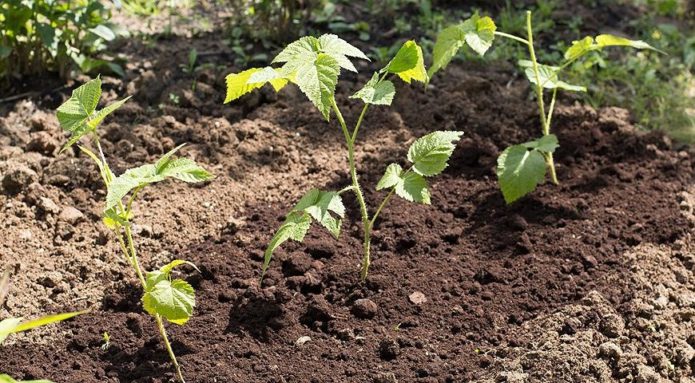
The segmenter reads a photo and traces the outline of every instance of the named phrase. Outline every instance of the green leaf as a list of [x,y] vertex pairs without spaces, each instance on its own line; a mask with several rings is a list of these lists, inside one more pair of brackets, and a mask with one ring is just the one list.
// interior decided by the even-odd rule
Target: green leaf
[[404,43],[403,45],[385,69],[390,73],[397,74],[401,79],[407,83],[411,83],[412,79],[423,83],[428,81],[428,76],[425,68],[423,55],[421,47],[411,40]]
[[566,51],[564,56],[567,61],[574,60],[595,49],[594,40],[590,35],[580,40],[576,41],[575,40],[572,44]]
[[269,81],[277,93],[289,82],[285,78],[274,69],[269,67],[265,68],[252,68],[236,74],[230,74],[226,76],[227,91],[224,103],[227,103],[237,99],[246,94],[251,92],[256,89],[260,88]]
[[534,190],[538,184],[544,181],[546,172],[546,165],[544,157],[540,151],[533,149],[529,150],[525,144],[521,144],[506,148],[498,158],[497,175],[504,198],[508,205]]
[[305,36],[291,43],[286,47],[273,59],[273,63],[284,63],[296,61],[305,62],[309,62],[315,60],[320,49],[319,40],[312,36]]
[[160,315],[175,324],[182,325],[186,323],[191,317],[195,303],[195,291],[191,285],[185,281],[180,279],[170,280],[169,275],[160,271],[147,273],[145,291],[142,299],[144,309],[152,316]]
[[427,204],[431,204],[430,195],[427,182],[423,176],[414,172],[407,172],[395,186],[395,193],[399,196],[409,201]]
[[553,153],[557,147],[559,147],[558,141],[557,137],[553,134],[548,134],[539,139],[524,143],[524,146],[529,149],[535,149],[544,152],[549,153]]
[[[557,67],[540,64],[538,64],[538,73],[541,85],[547,89],[554,89],[556,88],[571,91],[586,92],[586,87],[569,84],[563,81],[559,80],[558,75],[559,68]],[[519,62],[520,66],[524,67],[526,76],[532,84],[537,84],[537,78],[532,63],[526,60],[520,60]]]
[[82,85],[73,91],[71,97],[57,109],[57,116],[60,124],[63,129],[69,132],[74,132],[84,125],[95,110],[101,95],[101,82],[100,78],[96,78]]
[[188,265],[192,267],[197,271],[200,273],[200,271],[197,266],[193,263],[188,261],[178,259],[172,261],[168,264],[160,268],[160,272],[164,273],[165,275],[169,276],[173,270],[175,268],[182,265]]
[[65,313],[45,316],[40,318],[28,321],[23,322],[12,331],[12,333],[24,332],[35,328],[59,322],[67,320],[79,315],[87,313],[89,311],[79,311],[77,312]]
[[604,47],[617,46],[626,46],[638,49],[649,49],[663,54],[667,53],[653,47],[649,44],[641,40],[631,40],[626,38],[608,34],[603,34],[595,37],[587,36],[580,40],[576,41],[567,49],[564,56],[567,61],[569,61],[577,59],[591,51],[604,49]]
[[431,77],[438,71],[446,67],[457,53],[465,44],[465,32],[460,24],[446,28],[439,33],[437,37],[433,52],[433,62],[428,72],[429,77]]
[[437,71],[446,67],[461,48],[467,43],[476,53],[482,56],[491,47],[496,29],[494,21],[489,17],[481,17],[476,13],[461,24],[448,27],[441,31],[437,37],[433,52],[433,62],[428,74],[431,78]]
[[262,268],[262,276],[265,275],[273,254],[278,247],[288,240],[293,240],[298,242],[302,242],[311,225],[311,216],[307,213],[290,212],[285,221],[276,232],[270,241],[268,246],[265,251],[264,256],[264,262]]
[[380,105],[391,105],[393,99],[395,94],[395,88],[393,83],[389,80],[379,81],[379,74],[375,73],[368,83],[362,88],[349,98],[361,99],[365,104]]
[[330,212],[335,213],[338,217],[343,218],[345,213],[345,209],[339,194],[331,191],[327,192],[321,191],[317,189],[312,189],[304,196],[300,200],[292,210],[292,212],[300,213],[304,212],[308,214],[323,226],[337,239],[339,235],[342,221],[332,216]]
[[293,81],[298,85],[300,89],[319,110],[325,119],[328,120],[330,116],[331,107],[340,70],[340,66],[336,60],[327,54],[319,54],[316,59],[312,62],[303,63],[296,68],[296,74]]
[[377,190],[380,190],[393,187],[402,181],[401,174],[403,171],[402,167],[398,164],[392,163],[387,168],[384,174],[378,183],[376,187]]
[[0,383],[54,383],[48,380],[40,380],[22,381],[18,381],[14,379],[8,375],[2,374],[0,374]]
[[493,20],[489,17],[480,17],[477,13],[463,23],[462,28],[465,32],[465,42],[476,52],[482,56],[491,46],[494,39],[494,33],[496,30],[496,26]]
[[113,103],[100,110],[87,121],[86,125],[93,131],[97,128],[106,117],[113,112],[118,109],[129,100],[132,96],[129,96]]
[[318,40],[320,51],[334,58],[339,63],[340,67],[353,72],[357,72],[357,70],[349,59],[348,57],[354,57],[370,61],[368,57],[360,50],[337,36],[332,34],[323,34]]
[[357,48],[348,43],[337,36],[332,34],[325,34],[318,38],[309,36],[303,37],[289,45],[274,58],[273,63],[288,63],[287,68],[294,68],[313,61],[322,53],[331,57],[343,68],[351,71],[358,72],[348,57],[354,57],[369,60],[365,54]]
[[107,26],[102,24],[88,30],[97,36],[107,41],[111,41],[115,39],[116,37],[115,33],[108,27]]
[[453,152],[455,146],[454,142],[458,141],[464,132],[456,131],[437,131],[426,135],[416,140],[410,147],[408,151],[408,160],[413,163],[413,170],[417,173],[423,176],[433,176],[442,172],[447,166],[447,162]]
[[128,170],[123,174],[115,178],[108,186],[105,210],[109,210],[118,204],[131,190],[143,187],[150,184],[162,181],[168,178],[174,178],[189,183],[196,183],[210,180],[214,177],[203,168],[190,159],[186,158],[174,158],[171,156],[183,146],[183,144],[173,149],[158,160],[156,164],[148,164]]

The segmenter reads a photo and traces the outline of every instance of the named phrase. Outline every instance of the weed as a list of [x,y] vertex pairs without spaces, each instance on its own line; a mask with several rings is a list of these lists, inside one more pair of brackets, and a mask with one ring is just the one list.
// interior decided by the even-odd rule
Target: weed
[[57,109],[58,120],[62,128],[72,135],[63,149],[67,149],[86,137],[90,138],[96,147],[98,155],[86,146],[80,145],[79,149],[93,160],[97,166],[107,191],[103,217],[103,221],[116,237],[125,259],[133,268],[144,290],[142,301],[145,311],[154,318],[179,380],[184,383],[182,372],[169,342],[163,320],[179,325],[185,324],[191,316],[195,303],[195,292],[192,286],[182,279],[172,279],[171,275],[175,267],[188,265],[197,270],[192,263],[182,260],[175,260],[157,270],[144,273],[139,261],[133,236],[132,225],[134,217],[132,207],[140,191],[149,185],[173,178],[189,183],[203,182],[212,179],[212,175],[190,159],[173,157],[184,145],[178,146],[162,156],[156,163],[129,169],[119,176],[115,176],[108,164],[100,145],[97,129],[106,117],[124,104],[128,98],[113,103],[100,110],[96,110],[101,94],[101,80],[97,77],[74,90],[71,97]]
[[281,67],[254,68],[227,76],[227,94],[225,102],[230,102],[268,83],[278,92],[289,83],[296,84],[315,106],[328,122],[334,113],[341,128],[347,148],[351,184],[339,191],[324,191],[313,189],[303,196],[287,215],[285,221],[272,238],[264,256],[263,274],[267,268],[275,250],[287,240],[302,241],[314,220],[323,226],[337,239],[339,235],[345,212],[341,194],[350,190],[354,193],[358,201],[363,227],[363,254],[360,278],[366,279],[371,261],[370,255],[371,233],[379,214],[394,194],[409,201],[430,204],[430,193],[426,178],[442,173],[462,132],[434,132],[418,139],[409,147],[407,159],[411,164],[405,168],[395,163],[388,166],[384,175],[376,186],[376,190],[389,190],[372,215],[368,210],[357,173],[355,146],[360,128],[370,105],[387,106],[391,104],[396,92],[394,83],[387,78],[394,75],[409,84],[413,81],[425,83],[428,79],[421,47],[413,41],[407,41],[384,68],[374,73],[370,80],[350,98],[362,100],[364,106],[353,128],[349,128],[335,100],[335,91],[341,69],[358,72],[350,58],[368,59],[363,52],[335,35],[328,34],[320,37],[304,37],[290,44],[274,58],[273,63],[280,63]]

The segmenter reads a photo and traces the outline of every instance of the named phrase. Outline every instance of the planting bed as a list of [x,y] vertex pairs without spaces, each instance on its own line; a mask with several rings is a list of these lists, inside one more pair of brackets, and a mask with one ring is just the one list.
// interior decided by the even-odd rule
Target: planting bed
[[[196,313],[186,327],[167,326],[188,382],[689,382],[695,373],[694,180],[695,153],[660,134],[636,132],[625,109],[592,110],[561,99],[553,124],[561,145],[555,153],[560,186],[545,185],[512,206],[505,205],[493,175],[498,154],[505,146],[537,137],[541,128],[524,78],[509,82],[511,69],[504,66],[453,65],[428,88],[399,86],[393,109],[372,108],[358,138],[359,171],[371,207],[382,197],[373,189],[387,164],[402,159],[411,140],[436,129],[465,131],[444,174],[432,182],[432,206],[413,205],[397,199],[382,212],[373,232],[373,262],[367,282],[359,282],[361,238],[359,216],[348,215],[339,241],[315,226],[303,244],[289,243],[277,251],[262,286],[258,284],[264,248],[290,205],[310,187],[335,190],[349,184],[341,133],[335,120],[328,127],[313,106],[294,88],[276,95],[266,89],[234,105],[222,106],[223,76],[233,69],[203,71],[194,91],[172,63],[183,61],[188,49],[173,53],[157,47],[130,69],[128,83],[109,79],[104,84],[109,102],[127,92],[135,97],[103,127],[103,145],[118,170],[152,160],[182,142],[192,143],[182,150],[216,174],[216,180],[199,187],[170,182],[144,191],[136,212],[140,254],[147,270],[177,258],[191,259],[202,271],[183,275],[198,291]],[[0,352],[0,370],[20,379],[49,378],[57,382],[169,382],[175,377],[151,318],[141,308],[138,282],[99,220],[104,192],[95,168],[78,152],[56,153],[64,137],[51,111],[67,97],[67,92],[12,104],[0,120],[0,172],[2,176],[0,260],[15,272],[12,293],[0,314],[33,317],[40,313],[92,308],[90,313],[62,325],[13,338]],[[338,104],[351,106],[345,118],[355,121],[359,104],[345,97],[368,79],[361,76],[338,86]],[[179,105],[156,106],[167,102],[171,91],[181,95]],[[103,332],[111,334],[111,347],[101,349]],[[357,213],[355,198],[347,196],[348,211]],[[218,47],[201,40],[199,51]]]

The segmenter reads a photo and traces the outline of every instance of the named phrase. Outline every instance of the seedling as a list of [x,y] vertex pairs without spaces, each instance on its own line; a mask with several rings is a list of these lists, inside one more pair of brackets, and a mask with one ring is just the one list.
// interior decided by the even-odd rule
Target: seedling
[[361,100],[365,104],[353,128],[349,129],[335,99],[335,90],[341,69],[358,72],[350,58],[368,59],[363,52],[335,35],[326,34],[318,38],[304,37],[290,44],[276,56],[272,63],[283,64],[279,67],[254,68],[227,76],[227,93],[225,102],[230,102],[268,83],[278,92],[289,83],[296,84],[315,106],[326,120],[334,113],[342,130],[347,148],[351,184],[339,191],[324,191],[313,189],[303,196],[296,205],[287,215],[285,221],[276,232],[264,254],[263,275],[267,269],[274,251],[287,240],[302,241],[309,229],[313,219],[326,228],[338,240],[345,211],[341,194],[350,190],[354,193],[359,205],[363,230],[363,254],[361,272],[362,280],[366,279],[371,261],[370,256],[371,234],[376,219],[394,194],[409,201],[430,205],[430,193],[426,178],[439,174],[444,170],[462,132],[437,131],[420,138],[411,145],[407,157],[410,164],[405,168],[395,163],[388,166],[384,175],[376,186],[376,190],[389,190],[374,213],[369,213],[359,180],[355,155],[355,144],[365,115],[370,105],[387,106],[391,104],[396,91],[393,82],[387,78],[394,75],[409,84],[414,80],[424,83],[428,80],[421,48],[413,41],[407,41],[385,67],[374,73],[370,80],[350,98]]
[[102,150],[97,129],[106,117],[124,104],[128,98],[113,103],[100,110],[96,110],[101,94],[101,80],[97,77],[74,90],[71,97],[57,109],[57,114],[61,127],[72,135],[63,149],[67,149],[84,138],[90,138],[98,154],[82,144],[78,146],[81,151],[92,159],[98,168],[107,190],[105,205],[103,213],[103,222],[113,233],[117,239],[125,259],[133,268],[144,290],[142,301],[145,311],[154,318],[179,380],[184,383],[182,372],[169,342],[163,320],[179,325],[185,324],[191,316],[195,303],[195,292],[192,286],[182,279],[172,279],[171,275],[174,268],[183,265],[188,265],[197,270],[193,263],[182,260],[175,260],[156,271],[144,272],[140,265],[133,236],[133,205],[140,191],[149,185],[173,178],[189,183],[203,182],[212,179],[212,175],[189,158],[177,158],[173,156],[184,146],[182,144],[165,154],[155,163],[129,169],[119,176],[115,176],[110,168]]
[[[438,35],[433,54],[433,64],[429,72],[430,77],[437,71],[446,67],[451,60],[462,47],[467,45],[481,56],[491,47],[495,36],[507,38],[526,45],[529,52],[529,60],[520,60],[518,64],[524,71],[527,78],[533,86],[538,104],[542,135],[539,139],[507,147],[498,158],[496,172],[504,199],[509,204],[531,192],[541,183],[545,181],[548,172],[553,184],[558,184],[553,155],[559,144],[556,136],[550,133],[553,113],[558,89],[579,92],[586,92],[586,87],[568,84],[560,79],[560,73],[570,65],[590,52],[613,46],[627,46],[639,49],[649,49],[659,51],[643,41],[637,41],[603,33],[595,37],[588,36],[578,41],[573,42],[564,54],[564,61],[557,66],[546,65],[538,63],[534,47],[531,12],[527,10],[526,17],[527,39],[496,30],[495,22],[490,17],[481,17],[476,14],[459,24],[446,28]],[[552,90],[550,101],[547,106],[544,97],[544,89]]]
[[111,344],[111,338],[108,332],[104,332],[102,335],[102,343],[101,347],[100,347],[102,351],[106,351],[110,348]]
[[[87,312],[88,311],[79,311],[70,313],[51,315],[28,321],[24,321],[23,318],[7,318],[0,321],[0,346],[4,342],[9,335],[34,329],[43,326],[55,323],[69,319]],[[0,279],[0,308],[4,303],[4,301],[9,291],[9,272],[6,271]],[[0,383],[53,383],[47,380],[17,381],[8,375],[0,374]]]

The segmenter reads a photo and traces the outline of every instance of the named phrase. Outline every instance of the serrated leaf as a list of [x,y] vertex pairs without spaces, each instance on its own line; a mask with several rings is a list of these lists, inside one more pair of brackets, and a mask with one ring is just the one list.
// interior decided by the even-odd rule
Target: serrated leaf
[[379,74],[375,73],[368,83],[362,88],[349,98],[361,99],[365,104],[380,105],[391,105],[393,99],[395,94],[395,88],[393,83],[388,80],[379,81]]
[[534,190],[538,184],[544,181],[546,172],[546,164],[543,155],[537,150],[530,150],[523,144],[507,147],[499,157],[496,170],[502,193],[507,204],[510,204],[520,198]]
[[464,132],[456,131],[437,131],[428,134],[418,139],[409,147],[407,159],[413,163],[413,170],[417,173],[423,176],[433,176],[442,172],[447,166],[447,162],[453,152],[455,146],[454,142],[458,141]]
[[281,245],[288,240],[293,240],[298,242],[302,242],[311,225],[311,217],[308,213],[302,212],[290,212],[285,221],[276,232],[270,241],[264,253],[264,262],[262,268],[262,275],[264,275],[272,258],[274,251]]
[[293,61],[311,62],[315,59],[320,49],[320,44],[318,39],[312,36],[305,36],[289,44],[273,59],[272,63],[285,63]]
[[431,77],[438,71],[446,67],[457,53],[465,44],[465,32],[460,24],[446,28],[439,33],[437,37],[433,52],[433,62],[428,72],[429,77]]
[[292,210],[292,212],[302,213],[304,212],[308,214],[328,230],[335,238],[339,238],[340,229],[342,221],[332,216],[331,212],[336,214],[340,218],[344,217],[345,209],[339,194],[335,192],[325,192],[317,189],[313,189],[306,193]]
[[270,82],[276,92],[281,90],[288,82],[279,72],[272,68],[268,67],[264,68],[252,68],[236,74],[230,74],[225,77],[227,91],[224,103],[227,103],[237,99],[261,87]]
[[298,85],[300,89],[319,110],[325,119],[329,120],[331,108],[340,69],[338,62],[332,57],[326,54],[319,54],[316,59],[312,62],[303,63],[296,68],[296,74],[293,81]]
[[494,33],[496,30],[496,26],[493,20],[489,17],[480,17],[477,13],[464,22],[462,27],[465,33],[465,42],[476,52],[482,56],[491,46],[494,39]]
[[169,276],[173,270],[175,268],[182,265],[188,265],[195,269],[196,271],[200,273],[200,271],[197,266],[193,263],[189,261],[177,259],[172,261],[168,264],[160,268],[160,272],[161,272],[166,275]]
[[[586,92],[586,87],[574,85],[572,85],[560,80],[557,73],[560,68],[552,66],[538,64],[538,76],[540,80],[540,84],[547,89],[554,89],[556,88],[571,91]],[[531,62],[524,60],[520,60],[519,63],[522,67],[525,67],[525,74],[528,80],[533,84],[537,84],[537,78]]]
[[427,181],[423,176],[414,172],[408,172],[400,178],[402,180],[395,185],[395,193],[399,196],[409,201],[427,204],[431,204]]
[[387,168],[384,174],[378,183],[376,187],[377,190],[380,190],[393,187],[397,185],[402,180],[401,175],[403,171],[402,167],[398,164],[392,163]]
[[608,34],[602,34],[595,37],[597,45],[601,48],[609,46],[627,46],[632,47],[638,49],[648,49],[664,53],[664,52],[657,49],[653,47],[649,44],[641,40],[631,40],[626,38]]
[[22,381],[18,381],[14,379],[8,375],[2,374],[0,374],[0,383],[54,383],[48,380],[40,380]]
[[545,135],[539,139],[527,142],[523,144],[526,148],[533,149],[548,153],[553,153],[559,145],[557,137],[553,134]]
[[390,73],[396,74],[404,81],[410,84],[412,80],[415,80],[424,83],[428,81],[428,76],[424,64],[424,59],[421,47],[411,40],[404,43],[395,56],[385,69]]
[[129,100],[133,96],[129,96],[113,103],[100,110],[87,121],[86,124],[91,130],[96,130],[96,129],[108,115],[118,109]]
[[160,272],[147,273],[145,292],[142,299],[144,309],[152,316],[160,315],[174,324],[183,325],[190,319],[195,305],[195,291],[191,285],[182,279],[169,280],[167,276]]
[[340,67],[353,72],[357,72],[357,70],[349,59],[348,57],[354,57],[370,61],[368,57],[360,50],[337,36],[332,34],[325,34],[320,36],[318,40],[320,52],[327,54],[335,59],[339,63]]
[[90,117],[95,110],[101,95],[101,82],[100,78],[96,78],[82,85],[73,91],[71,97],[57,109],[57,116],[60,124],[63,129],[69,132],[74,132],[83,125]]
[[168,178],[174,178],[189,183],[194,183],[206,181],[214,178],[211,174],[192,160],[187,158],[172,158],[173,153],[179,150],[180,146],[173,149],[158,160],[156,164],[148,164],[135,168],[129,169],[123,174],[115,178],[108,186],[105,210],[109,210],[118,204],[131,190],[164,180]]

